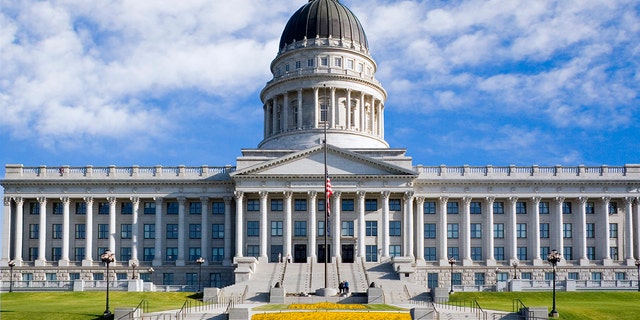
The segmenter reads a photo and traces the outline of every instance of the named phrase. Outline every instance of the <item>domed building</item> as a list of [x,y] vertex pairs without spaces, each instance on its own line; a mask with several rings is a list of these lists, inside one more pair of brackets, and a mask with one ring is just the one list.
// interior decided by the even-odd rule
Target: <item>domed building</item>
[[[366,33],[356,16],[338,0],[310,0],[293,14],[284,28],[276,55],[270,67],[273,77],[260,93],[264,115],[264,138],[255,149],[244,149],[235,166],[165,166],[143,167],[89,166],[83,167],[6,165],[2,243],[0,265],[15,264],[12,271],[17,291],[35,284],[53,289],[81,289],[94,287],[106,279],[100,256],[108,250],[116,256],[108,279],[120,279],[127,290],[189,290],[225,287],[217,296],[239,294],[248,299],[263,295],[278,282],[289,292],[313,292],[349,280],[353,292],[366,292],[371,282],[383,285],[386,297],[404,297],[436,289],[493,290],[549,289],[551,269],[546,257],[556,249],[561,256],[559,275],[566,290],[633,288],[637,274],[634,263],[640,256],[640,165],[551,167],[433,166],[414,165],[404,148],[391,148],[384,138],[385,90],[375,76],[377,66],[370,53]],[[10,272],[2,268],[2,279],[6,285]]]

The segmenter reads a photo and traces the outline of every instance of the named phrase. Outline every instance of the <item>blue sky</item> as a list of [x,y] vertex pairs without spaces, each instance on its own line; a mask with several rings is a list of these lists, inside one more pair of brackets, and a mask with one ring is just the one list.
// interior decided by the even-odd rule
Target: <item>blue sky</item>
[[[58,1],[0,0],[0,163],[58,166],[202,165],[221,166],[234,163],[242,148],[255,148],[262,139],[262,106],[258,94],[270,77],[269,64],[276,55],[279,38],[288,18],[307,0],[161,1],[62,0]],[[393,148],[406,148],[416,165],[543,165],[590,166],[640,163],[640,5],[637,0],[523,1],[496,0],[440,1],[342,0],[361,20],[368,36],[371,52],[378,65],[377,77],[389,93],[386,103],[386,139]]]

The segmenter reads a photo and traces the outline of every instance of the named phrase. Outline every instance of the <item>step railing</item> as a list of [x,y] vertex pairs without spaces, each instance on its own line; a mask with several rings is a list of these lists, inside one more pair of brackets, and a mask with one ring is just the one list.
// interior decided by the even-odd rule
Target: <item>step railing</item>
[[146,300],[142,300],[132,311],[118,318],[117,320],[121,320],[134,319],[137,312],[144,313],[148,312],[148,303]]

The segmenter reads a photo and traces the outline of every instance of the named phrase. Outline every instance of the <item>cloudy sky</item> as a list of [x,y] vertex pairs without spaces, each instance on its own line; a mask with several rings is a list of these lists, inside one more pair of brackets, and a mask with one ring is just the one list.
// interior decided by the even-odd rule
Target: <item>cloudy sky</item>
[[[56,1],[0,0],[0,164],[19,163],[29,166],[140,165],[233,165],[242,148],[255,148],[262,139],[262,106],[258,93],[271,77],[268,66],[276,54],[279,38],[288,18],[307,0],[184,0],[180,1],[124,0],[64,0]],[[558,1],[464,0],[441,1],[342,0],[360,19],[368,35],[371,52],[379,67],[377,77],[390,94],[386,104],[386,139],[393,148],[405,148],[416,164],[446,165],[621,165],[640,162],[640,3],[636,0],[564,0]]]

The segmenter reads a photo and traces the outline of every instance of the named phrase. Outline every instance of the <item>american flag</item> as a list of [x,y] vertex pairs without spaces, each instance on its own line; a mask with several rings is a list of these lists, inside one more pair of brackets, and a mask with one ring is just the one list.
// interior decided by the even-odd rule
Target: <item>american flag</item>
[[327,217],[330,217],[330,197],[331,197],[333,193],[330,179],[327,174],[325,190],[326,198],[326,207]]

